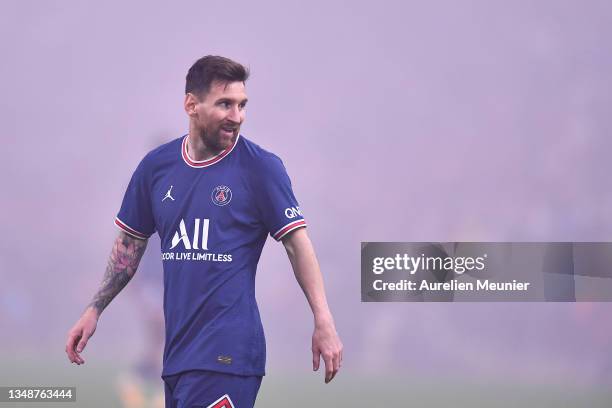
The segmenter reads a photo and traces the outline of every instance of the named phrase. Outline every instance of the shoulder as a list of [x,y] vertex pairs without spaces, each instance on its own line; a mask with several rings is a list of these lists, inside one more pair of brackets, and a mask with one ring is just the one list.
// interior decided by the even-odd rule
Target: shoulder
[[162,144],[148,152],[145,156],[143,160],[146,160],[150,162],[154,162],[156,160],[162,159],[169,155],[176,156],[176,152],[180,153],[181,145],[185,135],[179,137]]
[[243,153],[242,155],[245,165],[254,170],[265,173],[272,171],[284,170],[284,166],[282,161],[279,156],[263,148],[245,137],[241,134],[239,141]]
[[151,150],[144,156],[139,165],[139,166],[148,171],[152,171],[156,168],[164,165],[169,161],[177,160],[177,158],[180,158],[181,144],[185,135],[174,139],[162,144]]

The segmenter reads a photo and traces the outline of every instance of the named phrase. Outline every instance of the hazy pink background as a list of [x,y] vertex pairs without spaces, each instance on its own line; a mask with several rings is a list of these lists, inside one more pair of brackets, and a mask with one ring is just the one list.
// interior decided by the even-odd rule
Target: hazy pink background
[[[561,385],[609,383],[612,378],[612,305],[600,304],[360,304],[359,241],[450,241],[457,240],[572,241],[612,239],[611,139],[612,121],[612,3],[605,1],[524,1],[298,2],[187,2],[162,5],[145,2],[7,2],[0,4],[0,122],[2,126],[0,240],[0,355],[63,358],[65,335],[98,287],[116,231],[113,221],[132,172],[147,150],[186,133],[187,120],[182,108],[184,80],[188,67],[200,56],[219,53],[251,67],[247,90],[250,99],[243,135],[281,156],[291,177],[323,269],[329,301],[345,346],[344,375],[449,376],[508,378]],[[258,272],[257,294],[268,341],[268,372],[309,372],[311,315],[281,245],[268,241]],[[136,359],[144,341],[136,288],[159,278],[159,271],[151,267],[142,270],[105,312],[86,353],[90,364],[112,357],[126,364]],[[155,240],[147,253],[156,263],[159,249]],[[88,370],[67,365],[64,370]]]

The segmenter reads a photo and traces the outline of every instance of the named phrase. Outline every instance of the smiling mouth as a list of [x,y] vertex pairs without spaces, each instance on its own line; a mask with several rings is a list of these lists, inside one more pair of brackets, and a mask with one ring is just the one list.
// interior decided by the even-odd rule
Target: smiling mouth
[[222,125],[221,130],[222,130],[226,132],[233,133],[237,130],[237,127],[235,127],[227,126],[229,127],[223,126]]

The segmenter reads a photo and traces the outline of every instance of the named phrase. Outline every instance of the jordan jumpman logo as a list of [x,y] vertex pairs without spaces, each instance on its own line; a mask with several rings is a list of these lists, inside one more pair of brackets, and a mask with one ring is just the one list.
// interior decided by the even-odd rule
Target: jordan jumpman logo
[[165,196],[162,200],[162,203],[165,199],[169,198],[173,201],[175,200],[171,195],[171,191],[173,187],[172,185],[171,185],[169,190],[167,192]]

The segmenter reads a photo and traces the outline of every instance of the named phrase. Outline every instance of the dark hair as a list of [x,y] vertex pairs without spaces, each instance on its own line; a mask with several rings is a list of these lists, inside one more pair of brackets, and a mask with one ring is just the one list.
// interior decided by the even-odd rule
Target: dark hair
[[249,76],[249,70],[239,63],[225,57],[208,55],[199,59],[192,65],[187,74],[186,79],[185,93],[191,93],[199,97],[203,96],[210,90],[210,86],[213,81],[234,82],[238,81],[245,82]]

